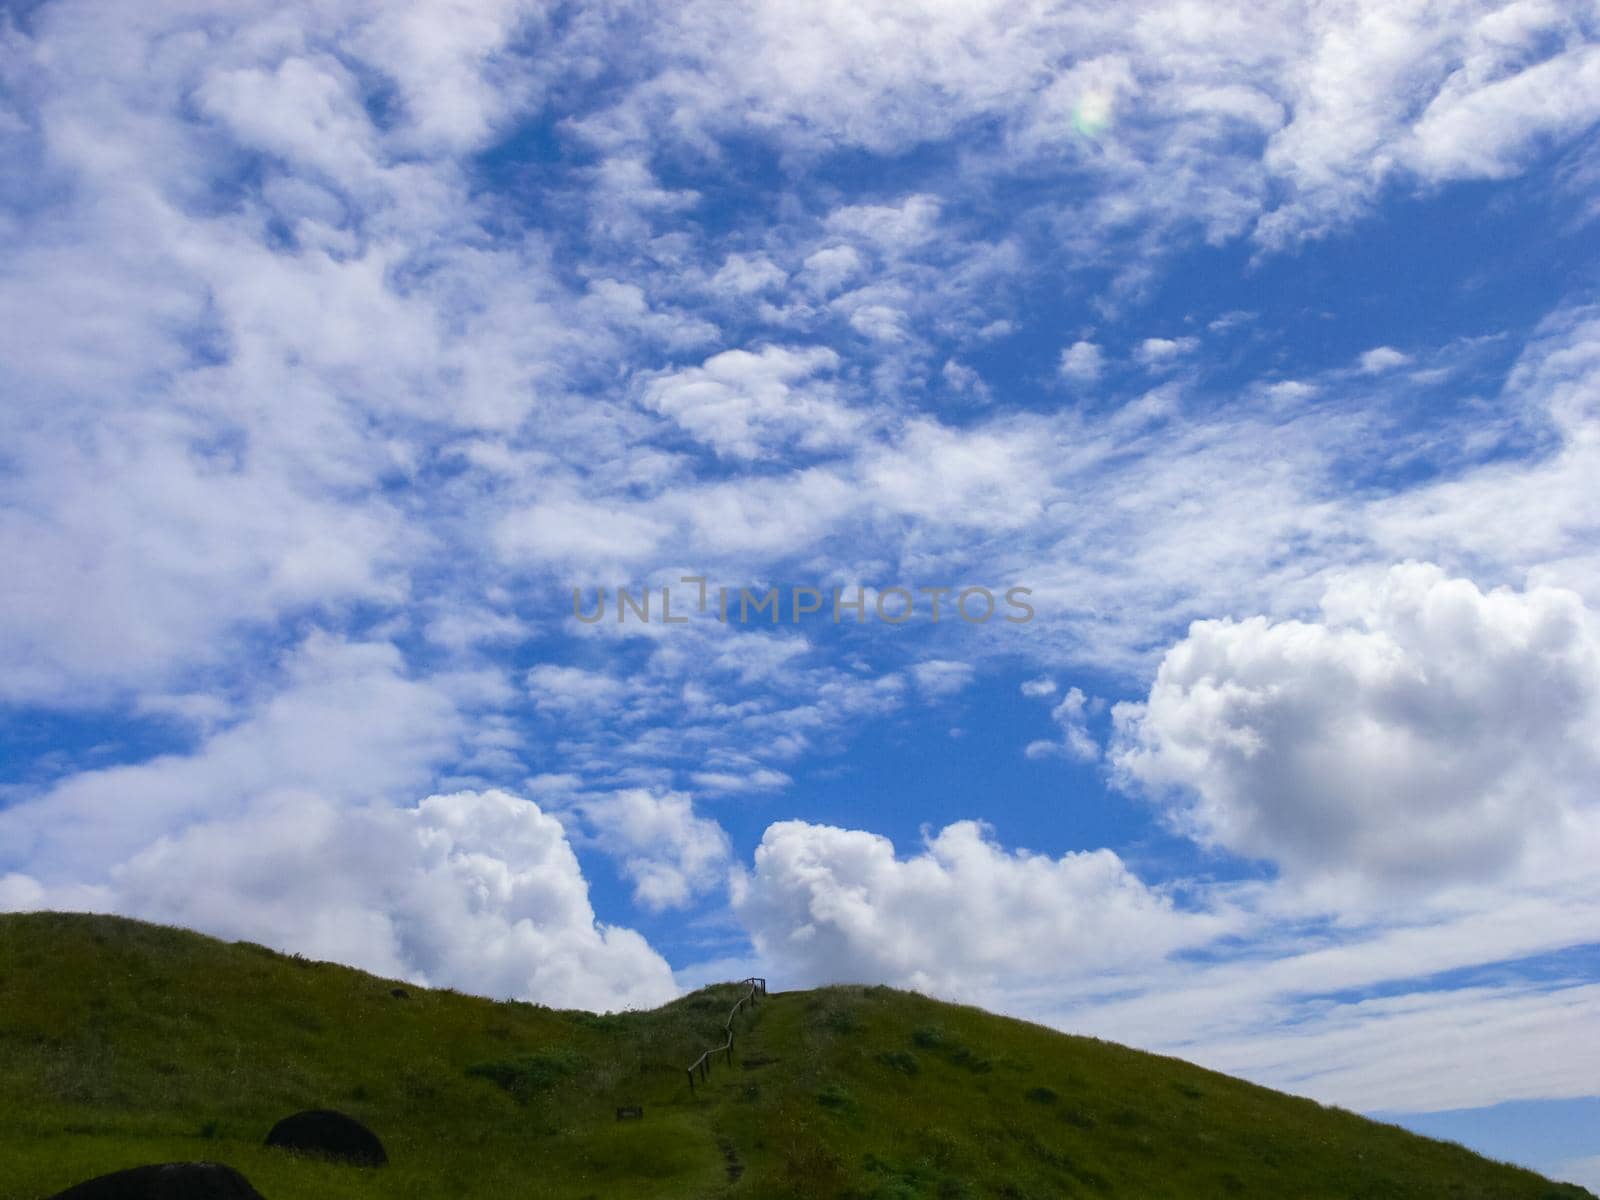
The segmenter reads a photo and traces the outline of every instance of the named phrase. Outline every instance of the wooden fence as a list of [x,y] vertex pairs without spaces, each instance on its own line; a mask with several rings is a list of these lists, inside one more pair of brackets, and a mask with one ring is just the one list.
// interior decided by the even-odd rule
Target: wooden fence
[[724,1044],[707,1050],[686,1069],[690,1090],[693,1094],[697,1076],[702,1082],[708,1078],[711,1059],[716,1055],[725,1055],[727,1064],[731,1066],[735,1034],[735,1019],[742,1008],[747,1004],[753,1007],[757,1004],[757,996],[766,994],[766,982],[764,978],[752,977],[739,981],[739,985],[748,987],[746,994],[739,999],[730,1012],[725,1025],[726,1040]]

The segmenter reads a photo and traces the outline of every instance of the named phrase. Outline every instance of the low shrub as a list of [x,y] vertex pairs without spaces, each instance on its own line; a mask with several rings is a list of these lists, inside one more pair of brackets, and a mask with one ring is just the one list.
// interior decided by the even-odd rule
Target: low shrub
[[908,1077],[916,1076],[920,1070],[920,1064],[916,1056],[911,1052],[903,1050],[890,1050],[879,1055],[879,1061],[891,1069]]
[[517,1057],[471,1064],[465,1071],[469,1076],[487,1079],[524,1102],[541,1092],[547,1091],[564,1078],[571,1076],[584,1067],[584,1059],[569,1048],[559,1047]]

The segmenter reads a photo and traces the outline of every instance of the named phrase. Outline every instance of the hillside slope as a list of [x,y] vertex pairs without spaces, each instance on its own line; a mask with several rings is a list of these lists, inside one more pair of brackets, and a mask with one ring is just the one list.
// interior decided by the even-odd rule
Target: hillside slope
[[[1450,1146],[1167,1059],[884,988],[836,988],[772,995],[739,1020],[737,1056],[691,1096],[682,1068],[719,1035],[737,988],[708,988],[654,1012],[600,1017],[404,986],[349,969],[116,918],[33,913],[0,917],[0,1200],[36,1200],[82,1178],[138,1163],[207,1158],[236,1166],[271,1200],[374,1198],[971,1197],[1285,1198],[1546,1200],[1589,1195]],[[366,1121],[386,1142],[392,1165],[371,1171],[296,1158],[260,1145],[276,1119],[305,1107],[334,1107]],[[643,1120],[616,1121],[618,1105],[643,1105]]]

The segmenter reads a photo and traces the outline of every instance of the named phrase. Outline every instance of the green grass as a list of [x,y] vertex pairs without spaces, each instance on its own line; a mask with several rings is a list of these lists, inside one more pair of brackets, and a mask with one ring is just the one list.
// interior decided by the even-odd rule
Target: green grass
[[[691,1096],[682,1067],[715,1043],[738,989],[708,988],[652,1012],[597,1016],[407,986],[409,1000],[389,995],[396,982],[263,949],[115,918],[31,913],[0,917],[0,1200],[34,1200],[95,1174],[149,1162],[208,1158],[237,1166],[269,1200],[546,1197],[671,1200],[676,1197],[962,1198],[1125,1197],[1139,1200],[1259,1197],[1281,1200],[1555,1200],[1589,1194],[1406,1132],[1163,1058],[878,986],[774,994],[739,1019],[734,1067],[717,1061],[710,1080]],[[387,1145],[391,1166],[367,1171],[297,1158],[260,1145],[276,1119],[309,1107],[335,1107],[368,1123]],[[643,1120],[615,1121],[620,1105],[643,1105]]]

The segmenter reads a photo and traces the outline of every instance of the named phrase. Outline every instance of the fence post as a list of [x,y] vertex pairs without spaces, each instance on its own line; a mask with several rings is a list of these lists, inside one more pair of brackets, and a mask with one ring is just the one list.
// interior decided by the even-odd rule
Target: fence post
[[741,986],[747,986],[747,992],[736,1001],[725,1024],[726,1040],[723,1047],[706,1050],[697,1061],[687,1069],[691,1093],[695,1090],[695,1078],[697,1071],[702,1082],[708,1081],[711,1056],[719,1049],[723,1050],[726,1063],[730,1068],[733,1064],[733,1050],[736,1037],[735,1024],[738,1013],[747,1003],[753,1008],[758,1005],[760,996],[766,995],[766,979],[759,977],[750,977],[739,982]]

